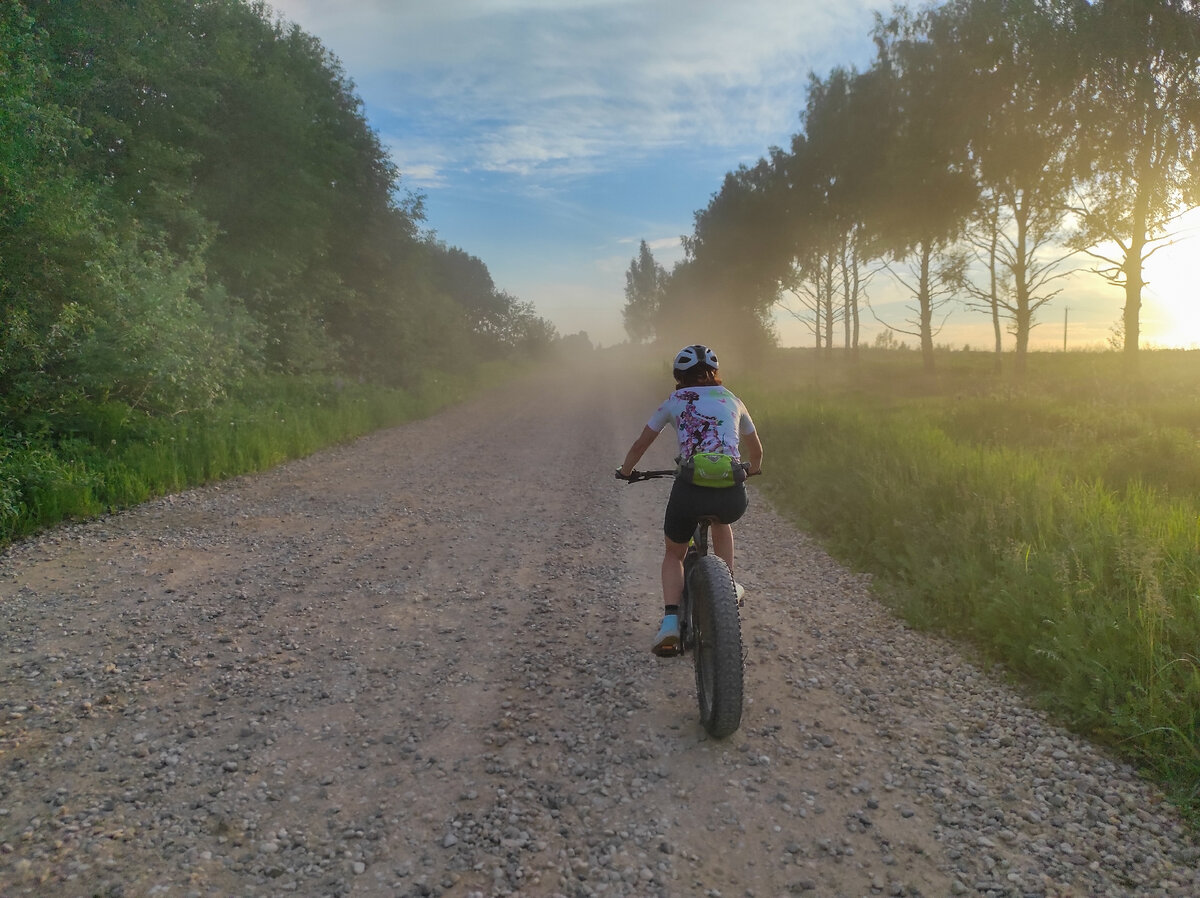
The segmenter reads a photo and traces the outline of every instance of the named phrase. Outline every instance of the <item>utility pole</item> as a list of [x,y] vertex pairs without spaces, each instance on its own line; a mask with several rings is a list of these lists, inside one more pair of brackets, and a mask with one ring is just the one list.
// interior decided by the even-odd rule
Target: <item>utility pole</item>
[[1067,352],[1067,341],[1068,325],[1069,307],[1064,307],[1064,314],[1063,337],[1063,349],[1064,353]]

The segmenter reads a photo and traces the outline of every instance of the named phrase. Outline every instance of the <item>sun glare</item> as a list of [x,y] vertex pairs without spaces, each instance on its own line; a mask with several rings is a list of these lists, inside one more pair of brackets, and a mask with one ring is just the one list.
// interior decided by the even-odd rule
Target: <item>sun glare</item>
[[1146,341],[1165,347],[1200,348],[1200,210],[1193,210],[1180,220],[1175,243],[1156,252],[1147,262],[1144,274],[1147,283],[1143,295],[1148,319],[1145,323]]

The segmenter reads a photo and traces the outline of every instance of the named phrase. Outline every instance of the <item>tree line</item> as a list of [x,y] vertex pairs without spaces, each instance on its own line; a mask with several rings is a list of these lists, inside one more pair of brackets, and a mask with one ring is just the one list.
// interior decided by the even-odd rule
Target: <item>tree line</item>
[[675,340],[699,314],[749,347],[770,342],[772,313],[780,307],[806,323],[818,348],[858,347],[863,312],[870,310],[871,283],[886,277],[907,296],[908,317],[891,328],[918,338],[926,369],[933,369],[935,337],[953,302],[990,315],[998,361],[1005,329],[1015,335],[1015,366],[1023,371],[1031,330],[1069,272],[1087,268],[1124,292],[1123,315],[1116,328],[1127,361],[1137,364],[1145,261],[1171,239],[1178,216],[1200,204],[1200,5],[1191,0],[952,0],[915,11],[901,5],[874,22],[875,58],[865,71],[838,67],[822,78],[811,74],[800,129],[787,149],[774,147],[756,164],[731,171],[684,239],[685,258],[669,273],[658,266],[645,242],[627,272],[624,326],[634,341],[660,336]]
[[558,336],[530,305],[497,289],[482,261],[422,230],[424,198],[404,188],[397,169],[364,117],[362,103],[336,58],[312,35],[275,17],[266,3],[231,0],[0,0],[0,432],[52,437],[81,405],[113,404],[159,416],[211,406],[257,375],[338,375],[386,386],[408,386],[429,368],[459,369],[466,361],[547,349]]

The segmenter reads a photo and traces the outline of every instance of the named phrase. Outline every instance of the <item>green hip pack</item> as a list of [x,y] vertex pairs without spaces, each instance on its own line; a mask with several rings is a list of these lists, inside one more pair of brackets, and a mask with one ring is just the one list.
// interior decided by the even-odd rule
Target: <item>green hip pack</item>
[[747,475],[745,469],[736,457],[724,454],[712,453],[701,453],[693,456],[686,461],[678,460],[676,479],[702,487],[722,488],[735,486],[744,482]]

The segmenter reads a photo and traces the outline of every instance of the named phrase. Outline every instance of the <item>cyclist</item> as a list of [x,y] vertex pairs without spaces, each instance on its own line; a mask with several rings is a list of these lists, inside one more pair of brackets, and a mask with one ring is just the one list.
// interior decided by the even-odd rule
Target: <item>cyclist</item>
[[[734,544],[731,524],[741,518],[749,505],[744,483],[747,474],[760,474],[763,450],[752,420],[743,403],[722,384],[716,354],[702,343],[684,347],[677,354],[672,365],[676,389],[656,410],[628,452],[615,476],[628,480],[641,457],[668,423],[675,425],[679,443],[678,470],[664,516],[665,549],[661,571],[665,613],[651,651],[660,656],[673,656],[681,651],[678,612],[684,585],[683,558],[700,517],[714,515],[719,522],[710,529],[713,550],[733,572]],[[748,468],[741,468],[741,446],[745,447]],[[737,585],[739,599],[743,590]]]

